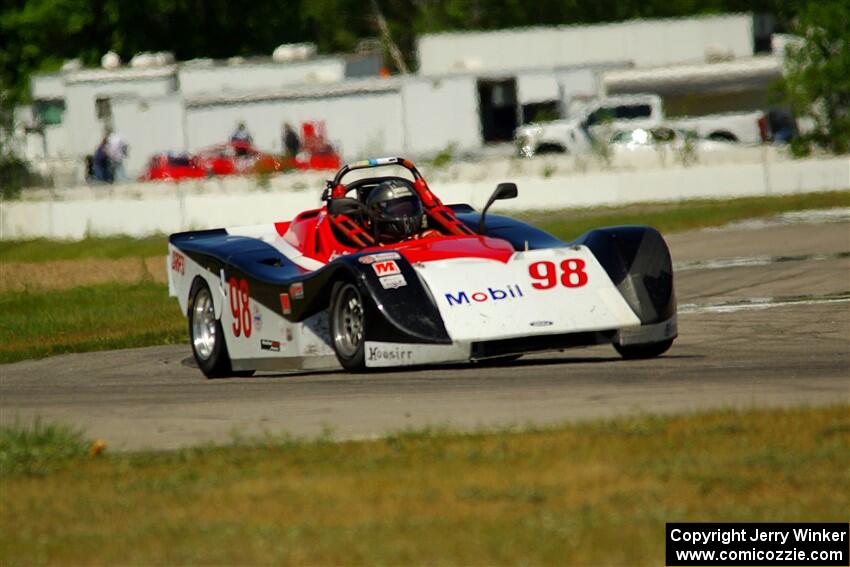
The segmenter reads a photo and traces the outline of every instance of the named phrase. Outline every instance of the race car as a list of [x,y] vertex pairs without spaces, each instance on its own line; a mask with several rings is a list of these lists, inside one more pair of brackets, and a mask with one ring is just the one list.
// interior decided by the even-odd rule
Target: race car
[[231,141],[226,143],[216,145],[201,149],[194,158],[206,172],[210,176],[236,175],[257,172],[272,173],[285,170],[286,166],[282,160],[268,153],[263,152],[257,149],[249,142],[237,141]]
[[207,177],[208,174],[205,168],[198,162],[197,158],[184,153],[159,153],[151,157],[145,170],[139,177],[139,181],[164,180],[169,180],[178,181],[183,179],[202,178]]
[[[291,220],[264,225],[184,232],[170,235],[168,260],[169,290],[188,319],[190,342],[197,365],[207,377],[253,374],[257,370],[342,368],[356,372],[377,368],[465,362],[508,361],[530,352],[611,343],[624,358],[650,358],[666,352],[678,334],[671,257],[663,237],[646,225],[594,229],[569,243],[513,218],[485,214],[494,201],[518,196],[515,183],[500,183],[481,212],[466,204],[443,205],[412,162],[399,156],[364,161],[343,166],[325,188],[320,208],[304,211]],[[349,173],[369,169],[358,174],[372,175],[346,182]],[[400,167],[400,175],[387,175],[385,166]]]

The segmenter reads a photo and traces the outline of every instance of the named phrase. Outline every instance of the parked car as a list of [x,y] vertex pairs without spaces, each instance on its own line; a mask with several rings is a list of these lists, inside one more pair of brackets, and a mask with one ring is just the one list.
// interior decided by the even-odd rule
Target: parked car
[[656,152],[665,150],[680,151],[685,149],[688,145],[698,152],[707,152],[728,149],[733,146],[731,142],[700,138],[696,132],[660,126],[655,128],[640,128],[620,130],[613,134],[610,141],[610,145],[615,155],[627,153],[632,154],[644,152]]
[[198,151],[196,158],[201,166],[205,169],[210,176],[218,176],[251,173],[257,171],[268,172],[278,172],[287,169],[286,162],[282,159],[261,151],[248,142],[233,141],[208,147]]
[[233,141],[204,148],[193,155],[182,153],[160,153],[152,156],[146,169],[139,179],[143,181],[148,180],[173,180],[257,173],[273,173],[294,170],[327,170],[336,171],[340,166],[340,158],[333,147],[329,144],[310,139],[310,143],[305,145],[305,150],[294,157],[286,156],[278,156],[259,150],[247,142]]
[[309,121],[302,123],[301,137],[302,151],[294,159],[293,165],[298,169],[325,170],[337,171],[341,166],[341,160],[336,150],[328,140],[324,121]]
[[195,158],[185,153],[159,153],[151,157],[145,170],[138,179],[142,181],[163,180],[175,180],[191,178],[201,178],[207,175],[205,168],[201,166]]
[[610,97],[578,102],[572,105],[567,118],[543,123],[526,124],[516,129],[514,136],[518,154],[524,157],[547,152],[564,152],[574,154],[582,154],[592,151],[594,140],[606,140],[611,132],[636,128],[649,129],[665,125],[672,128],[693,131],[702,139],[748,143],[761,143],[769,138],[765,113],[760,111],[709,115],[674,119],[665,117],[662,101],[658,95],[647,94]]

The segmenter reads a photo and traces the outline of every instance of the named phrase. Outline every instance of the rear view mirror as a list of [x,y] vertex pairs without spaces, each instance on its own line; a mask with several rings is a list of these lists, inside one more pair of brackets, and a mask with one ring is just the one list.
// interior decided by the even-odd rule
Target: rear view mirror
[[490,199],[490,204],[496,200],[503,200],[516,198],[518,195],[518,189],[516,184],[512,182],[505,182],[497,185],[496,189]]
[[365,211],[365,205],[358,200],[353,198],[338,198],[330,200],[328,206],[328,210],[331,215],[346,215],[363,212]]
[[497,185],[497,187],[488,200],[482,212],[479,223],[479,234],[485,234],[485,216],[487,211],[496,200],[503,200],[516,198],[518,194],[517,184],[510,182],[505,182]]

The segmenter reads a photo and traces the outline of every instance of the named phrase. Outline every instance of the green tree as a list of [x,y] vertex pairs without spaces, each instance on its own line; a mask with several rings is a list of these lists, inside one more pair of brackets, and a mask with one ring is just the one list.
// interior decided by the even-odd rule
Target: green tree
[[835,153],[850,153],[850,0],[834,0],[825,2],[810,2],[800,12],[794,29],[803,41],[788,46],[786,53],[786,71],[783,83],[783,90],[787,100],[798,116],[810,116],[814,121],[814,129],[802,135],[796,143],[798,148],[805,152],[809,151],[812,144]]
[[[223,58],[236,55],[268,55],[280,43],[314,41],[322,53],[352,50],[360,39],[379,36],[370,0],[253,0],[249,2],[219,0],[1,0],[0,5],[0,87],[15,104],[27,99],[31,73],[58,69],[65,59],[79,58],[87,65],[96,65],[104,52],[114,50],[126,61],[139,51],[172,51],[179,61],[200,57]],[[774,13],[784,24],[796,15],[800,0],[601,0],[594,2],[570,0],[377,0],[393,39],[411,68],[416,69],[416,38],[423,33],[608,22],[636,18],[658,18],[729,12]]]
[[37,181],[42,181],[34,176],[26,162],[18,156],[13,143],[13,134],[14,122],[13,118],[14,108],[7,93],[0,91],[0,200],[18,197],[23,187],[30,185]]
[[0,48],[0,88],[11,102],[16,102],[26,99],[29,87],[28,83],[30,74],[37,71],[58,69],[65,59],[80,57],[87,63],[94,63],[110,46],[111,19],[106,0],[9,0],[0,11],[0,35],[3,39]]

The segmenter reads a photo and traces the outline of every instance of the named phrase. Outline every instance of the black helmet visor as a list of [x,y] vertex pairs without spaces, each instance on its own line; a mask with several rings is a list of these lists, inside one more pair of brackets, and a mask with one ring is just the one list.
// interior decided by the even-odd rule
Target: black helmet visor
[[411,196],[392,199],[387,201],[376,203],[382,218],[388,220],[401,219],[422,214],[422,208],[419,199],[415,196]]

